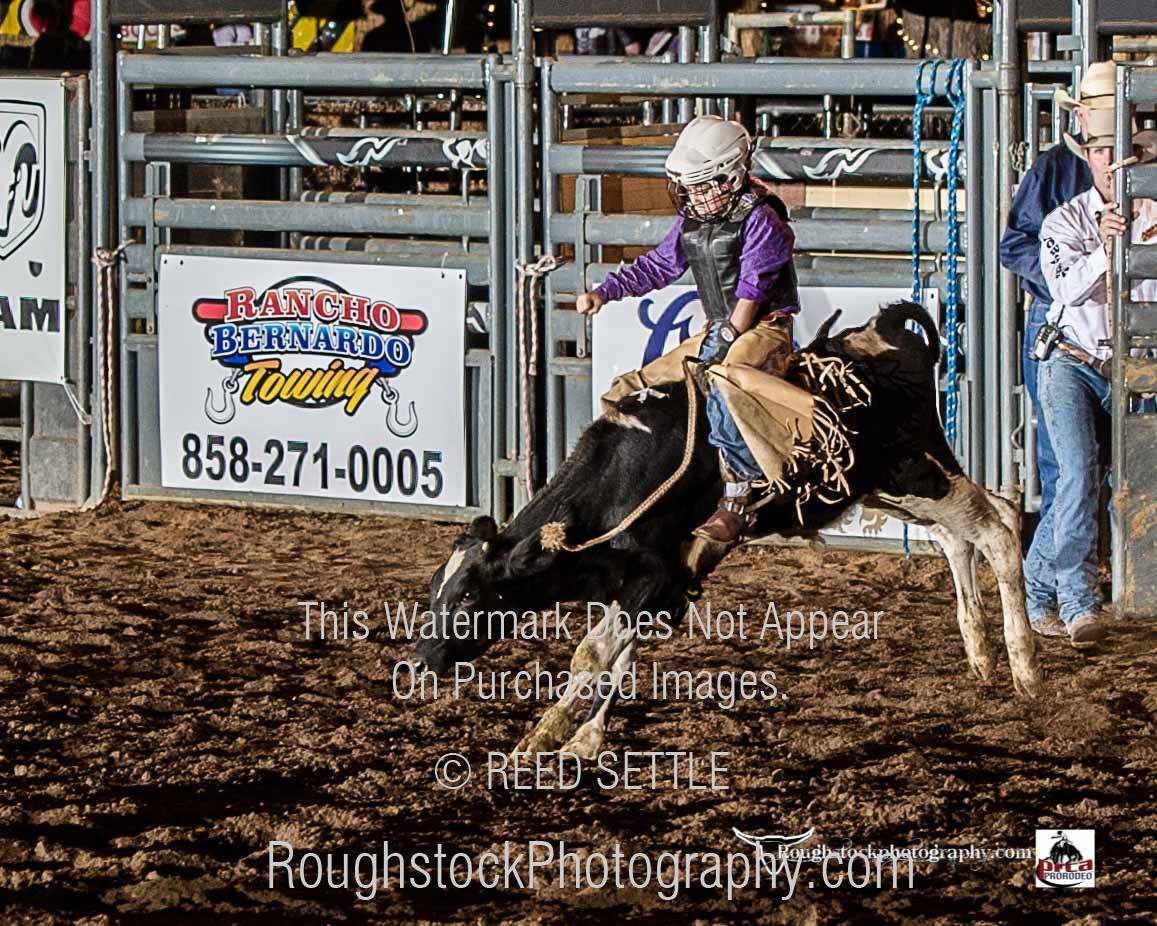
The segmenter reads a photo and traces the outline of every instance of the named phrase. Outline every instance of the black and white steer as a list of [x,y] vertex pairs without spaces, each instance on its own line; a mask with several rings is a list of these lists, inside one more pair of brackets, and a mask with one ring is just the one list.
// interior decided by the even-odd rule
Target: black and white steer
[[[682,384],[627,396],[614,412],[593,422],[549,483],[500,531],[491,518],[477,518],[431,580],[431,610],[446,614],[436,639],[420,640],[414,658],[439,673],[482,654],[492,642],[484,621],[477,635],[463,639],[448,626],[456,612],[535,611],[566,601],[612,602],[626,614],[665,612],[682,617],[687,595],[718,563],[729,549],[691,539],[693,529],[707,517],[722,492],[715,450],[700,439],[687,472],[647,514],[610,541],[577,553],[545,549],[540,531],[545,525],[561,521],[572,544],[611,530],[680,465],[687,431],[688,399]],[[1031,696],[1039,692],[1041,679],[1025,608],[1017,511],[1013,505],[973,484],[961,471],[939,424],[935,371],[941,348],[933,320],[917,304],[899,303],[885,308],[865,325],[830,336],[832,317],[806,351],[847,361],[871,394],[870,403],[843,414],[856,461],[847,474],[850,496],[840,505],[814,500],[802,504],[802,526],[792,498],[782,498],[761,508],[752,536],[809,534],[835,521],[856,501],[928,527],[947,557],[955,581],[958,620],[969,665],[976,675],[987,680],[995,666],[976,582],[976,556],[978,549],[993,567],[1001,594],[1005,642],[1016,691]],[[520,749],[543,751],[562,747],[579,755],[593,755],[601,745],[610,698],[587,705],[568,694],[550,708]],[[580,642],[571,664],[572,672],[621,672],[630,666],[637,640],[629,633],[594,633]],[[699,436],[706,433],[704,402],[699,402]],[[911,320],[923,330],[923,337],[905,327]]]

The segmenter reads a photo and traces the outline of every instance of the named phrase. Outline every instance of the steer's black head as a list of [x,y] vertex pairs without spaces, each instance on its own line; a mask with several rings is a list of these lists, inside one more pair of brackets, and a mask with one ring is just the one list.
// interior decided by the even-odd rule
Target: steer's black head
[[427,667],[441,674],[457,662],[471,661],[502,637],[504,622],[499,614],[524,610],[516,605],[513,596],[525,583],[520,581],[546,556],[535,536],[517,543],[499,534],[495,521],[488,516],[473,520],[468,532],[456,539],[451,556],[434,575],[430,587],[430,609],[436,618],[417,643],[413,656]]

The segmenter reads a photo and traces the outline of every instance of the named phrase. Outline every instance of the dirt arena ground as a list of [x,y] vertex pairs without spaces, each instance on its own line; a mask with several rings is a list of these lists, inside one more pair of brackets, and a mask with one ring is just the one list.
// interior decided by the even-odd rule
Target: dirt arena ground
[[[695,701],[636,699],[614,714],[607,748],[728,751],[728,791],[596,789],[514,794],[487,791],[480,774],[454,793],[434,783],[434,765],[443,752],[462,752],[478,766],[489,750],[509,750],[526,731],[541,706],[516,700],[400,702],[390,690],[390,670],[409,648],[386,633],[380,602],[424,602],[429,579],[459,528],[418,522],[145,503],[113,503],[95,512],[0,522],[0,918],[6,923],[731,923],[1152,923],[1157,906],[1156,654],[1153,622],[1117,622],[1103,652],[1080,656],[1060,641],[1043,644],[1048,693],[1035,704],[1013,699],[1006,663],[988,685],[966,677],[948,570],[942,560],[754,547],[733,554],[707,586],[705,597],[719,607],[779,608],[880,610],[879,639],[787,649],[777,638],[729,644],[678,635],[647,650],[667,668],[773,669],[786,700],[741,703],[731,711]],[[783,884],[727,894],[697,885],[669,903],[648,889],[483,889],[390,889],[363,903],[351,889],[268,887],[268,843],[275,839],[320,852],[432,851],[437,844],[476,856],[507,841],[560,840],[582,852],[740,852],[732,827],[771,834],[817,830],[813,841],[832,846],[966,846],[1032,849],[1036,828],[1095,828],[1097,880],[1094,890],[1035,890],[1030,859],[917,865],[914,888],[826,889],[816,867],[806,867],[790,900]],[[370,612],[372,636],[366,641],[306,642],[299,600],[346,602]],[[485,669],[566,668],[573,643],[505,642],[478,662]],[[997,630],[995,589],[985,568],[986,603]]]

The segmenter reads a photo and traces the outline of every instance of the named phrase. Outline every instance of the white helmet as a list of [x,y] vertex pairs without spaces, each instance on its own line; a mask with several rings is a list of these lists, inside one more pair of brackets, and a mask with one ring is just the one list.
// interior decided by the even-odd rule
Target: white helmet
[[[689,211],[700,219],[717,218],[729,212],[742,193],[747,177],[752,149],[751,139],[744,127],[738,123],[725,120],[717,115],[704,115],[693,120],[683,129],[666,161],[666,171],[670,182],[669,187],[677,207]],[[706,201],[697,196],[694,202],[687,192],[688,188],[711,184],[715,195]]]

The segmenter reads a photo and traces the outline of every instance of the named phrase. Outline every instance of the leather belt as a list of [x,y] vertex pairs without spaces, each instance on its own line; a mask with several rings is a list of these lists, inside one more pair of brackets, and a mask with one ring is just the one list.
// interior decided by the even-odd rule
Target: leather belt
[[1061,339],[1056,345],[1056,349],[1080,361],[1090,367],[1103,378],[1107,380],[1111,379],[1111,370],[1112,360],[1098,358],[1079,347]]

